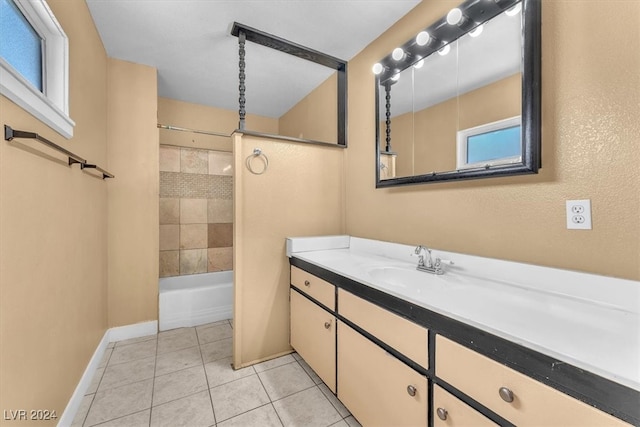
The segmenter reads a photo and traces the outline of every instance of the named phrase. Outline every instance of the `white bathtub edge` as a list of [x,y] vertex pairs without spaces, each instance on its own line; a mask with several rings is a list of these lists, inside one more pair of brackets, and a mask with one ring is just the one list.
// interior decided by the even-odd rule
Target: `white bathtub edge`
[[98,345],[68,403],[57,424],[60,427],[66,427],[71,426],[81,404],[86,392],[90,386],[93,378],[104,356],[106,350],[110,342],[156,334],[158,326],[158,321],[149,321],[140,323],[107,329],[103,337]]

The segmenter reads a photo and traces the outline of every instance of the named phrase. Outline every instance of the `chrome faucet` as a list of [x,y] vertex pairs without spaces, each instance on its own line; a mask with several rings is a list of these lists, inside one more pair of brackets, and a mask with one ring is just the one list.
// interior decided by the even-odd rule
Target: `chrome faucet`
[[437,257],[434,259],[432,258],[431,249],[421,245],[418,245],[415,249],[415,253],[418,257],[418,263],[417,270],[428,272],[439,275],[444,274],[443,262],[453,264],[453,262],[449,261],[444,261]]

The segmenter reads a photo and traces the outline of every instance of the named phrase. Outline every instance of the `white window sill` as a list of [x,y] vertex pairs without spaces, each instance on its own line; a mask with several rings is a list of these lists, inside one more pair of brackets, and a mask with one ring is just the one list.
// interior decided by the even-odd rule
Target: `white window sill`
[[38,91],[0,57],[0,93],[9,99],[63,136],[68,139],[73,137],[74,122],[67,114],[62,111],[40,92]]

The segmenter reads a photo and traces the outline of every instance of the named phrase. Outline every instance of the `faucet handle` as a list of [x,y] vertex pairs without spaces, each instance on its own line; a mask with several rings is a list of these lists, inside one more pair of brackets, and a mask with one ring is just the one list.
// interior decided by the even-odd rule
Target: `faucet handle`
[[414,253],[410,255],[413,256],[417,256],[418,258],[418,265],[420,266],[424,266],[425,264],[425,259],[426,251],[428,251],[428,249],[422,245],[418,245],[415,249]]

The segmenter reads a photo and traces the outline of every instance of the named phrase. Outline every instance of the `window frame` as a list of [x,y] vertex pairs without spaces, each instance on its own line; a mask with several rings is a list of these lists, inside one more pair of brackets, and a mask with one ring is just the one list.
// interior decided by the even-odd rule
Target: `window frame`
[[504,157],[485,161],[470,163],[467,162],[468,154],[468,141],[469,137],[475,136],[496,131],[519,126],[522,130],[521,115],[488,123],[474,127],[458,131],[456,139],[456,169],[461,170],[483,168],[496,166],[513,164],[522,162],[522,146],[520,151],[521,155]]
[[0,56],[0,93],[63,136],[68,139],[72,137],[75,123],[69,116],[69,55],[68,38],[45,0],[10,0],[15,4],[42,39],[42,62],[43,66],[42,75],[42,92],[35,87],[4,59]]

